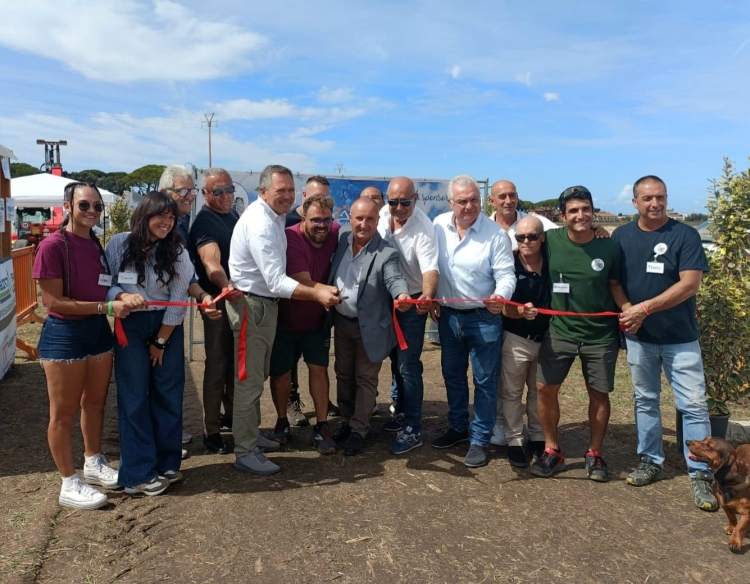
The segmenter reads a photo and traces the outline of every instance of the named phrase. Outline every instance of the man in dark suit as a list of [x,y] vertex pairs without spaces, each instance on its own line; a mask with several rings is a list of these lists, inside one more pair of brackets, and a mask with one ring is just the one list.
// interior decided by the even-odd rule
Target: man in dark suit
[[[344,443],[344,455],[353,456],[362,452],[370,424],[370,418],[375,404],[379,373],[382,363],[396,343],[392,314],[393,300],[409,300],[407,284],[398,266],[398,252],[384,241],[377,231],[378,207],[370,198],[360,198],[353,203],[350,216],[351,232],[342,235],[333,259],[329,283],[339,289],[341,302],[332,312],[335,335],[335,370],[337,381],[337,396],[343,419],[333,436],[340,443]],[[400,305],[398,310],[409,310],[411,305]]]

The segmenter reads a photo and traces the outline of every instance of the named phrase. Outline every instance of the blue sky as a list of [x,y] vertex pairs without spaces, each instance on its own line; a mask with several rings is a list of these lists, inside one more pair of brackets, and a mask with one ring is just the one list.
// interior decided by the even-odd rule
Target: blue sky
[[448,178],[462,172],[492,181],[503,178],[515,181],[522,199],[536,201],[557,196],[566,187],[580,183],[591,189],[596,205],[613,212],[631,212],[629,185],[642,174],[659,174],[668,184],[671,207],[686,212],[703,210],[709,179],[719,176],[724,155],[746,168],[750,147],[750,3],[720,1],[475,2],[423,1],[221,1],[60,0],[55,3],[27,0],[5,3],[0,12],[0,143],[13,149],[21,160],[38,166],[44,159],[36,138],[69,140],[61,153],[66,170],[93,168],[129,171],[143,164],[185,162],[207,167],[207,131],[201,124],[204,113],[214,113],[213,163],[232,170],[259,170],[268,163],[282,163],[299,172],[333,174],[340,163],[348,175]]

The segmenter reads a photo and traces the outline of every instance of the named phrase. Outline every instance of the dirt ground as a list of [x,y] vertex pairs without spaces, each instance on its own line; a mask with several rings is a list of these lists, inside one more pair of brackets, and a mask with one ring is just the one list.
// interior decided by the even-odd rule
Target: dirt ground
[[[624,480],[636,462],[631,390],[623,358],[604,452],[614,479],[603,485],[586,480],[582,462],[588,434],[584,390],[578,374],[563,387],[561,436],[570,469],[552,479],[540,479],[507,464],[505,448],[492,447],[490,464],[472,471],[462,465],[465,446],[442,452],[430,448],[430,442],[445,430],[447,409],[437,347],[428,344],[424,356],[425,369],[424,446],[399,458],[386,453],[393,436],[379,428],[388,418],[388,366],[381,372],[380,416],[375,418],[366,451],[358,457],[319,456],[310,445],[311,428],[294,429],[291,445],[272,458],[282,466],[281,474],[263,479],[240,473],[232,468],[233,456],[210,455],[202,448],[199,387],[204,365],[200,345],[189,368],[185,399],[185,428],[196,437],[188,447],[193,456],[183,463],[184,481],[157,498],[136,498],[114,491],[108,493],[112,504],[100,511],[76,511],[58,506],[59,482],[45,439],[49,413],[42,368],[19,353],[8,377],[0,383],[0,426],[3,430],[0,463],[0,581],[109,583],[316,582],[356,583],[377,582],[569,582],[736,583],[748,581],[748,558],[728,552],[723,513],[703,513],[693,505],[683,459],[674,447],[674,407],[665,402],[666,480],[644,488],[629,487]],[[104,431],[104,451],[115,464],[118,459],[115,387],[112,383]],[[263,398],[264,429],[275,422],[268,390]],[[40,326],[28,324],[19,331],[20,337],[35,338]],[[75,445],[78,467],[84,462],[80,434],[76,430]]]

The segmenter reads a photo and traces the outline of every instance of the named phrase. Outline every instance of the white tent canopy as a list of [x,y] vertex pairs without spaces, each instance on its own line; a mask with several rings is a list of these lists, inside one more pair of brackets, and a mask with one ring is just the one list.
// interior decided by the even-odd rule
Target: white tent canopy
[[[11,179],[11,195],[15,202],[16,207],[61,207],[63,202],[63,190],[68,183],[75,182],[73,179],[60,177],[45,173]],[[110,205],[114,203],[116,195],[104,189],[99,189],[105,204]]]

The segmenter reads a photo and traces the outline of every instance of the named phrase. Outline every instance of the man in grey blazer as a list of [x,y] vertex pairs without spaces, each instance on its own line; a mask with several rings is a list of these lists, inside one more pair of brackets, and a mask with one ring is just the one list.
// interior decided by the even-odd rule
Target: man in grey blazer
[[[341,302],[332,313],[334,327],[335,359],[334,368],[337,380],[337,397],[343,420],[333,435],[337,442],[344,444],[344,454],[351,457],[362,452],[370,424],[370,419],[376,399],[379,372],[383,361],[397,344],[392,315],[393,300],[409,300],[407,284],[398,266],[398,252],[383,240],[377,231],[378,207],[370,198],[360,198],[353,203],[350,213],[351,232],[342,234],[333,260],[329,283],[339,289]],[[408,303],[397,308],[403,311],[412,308]]]

